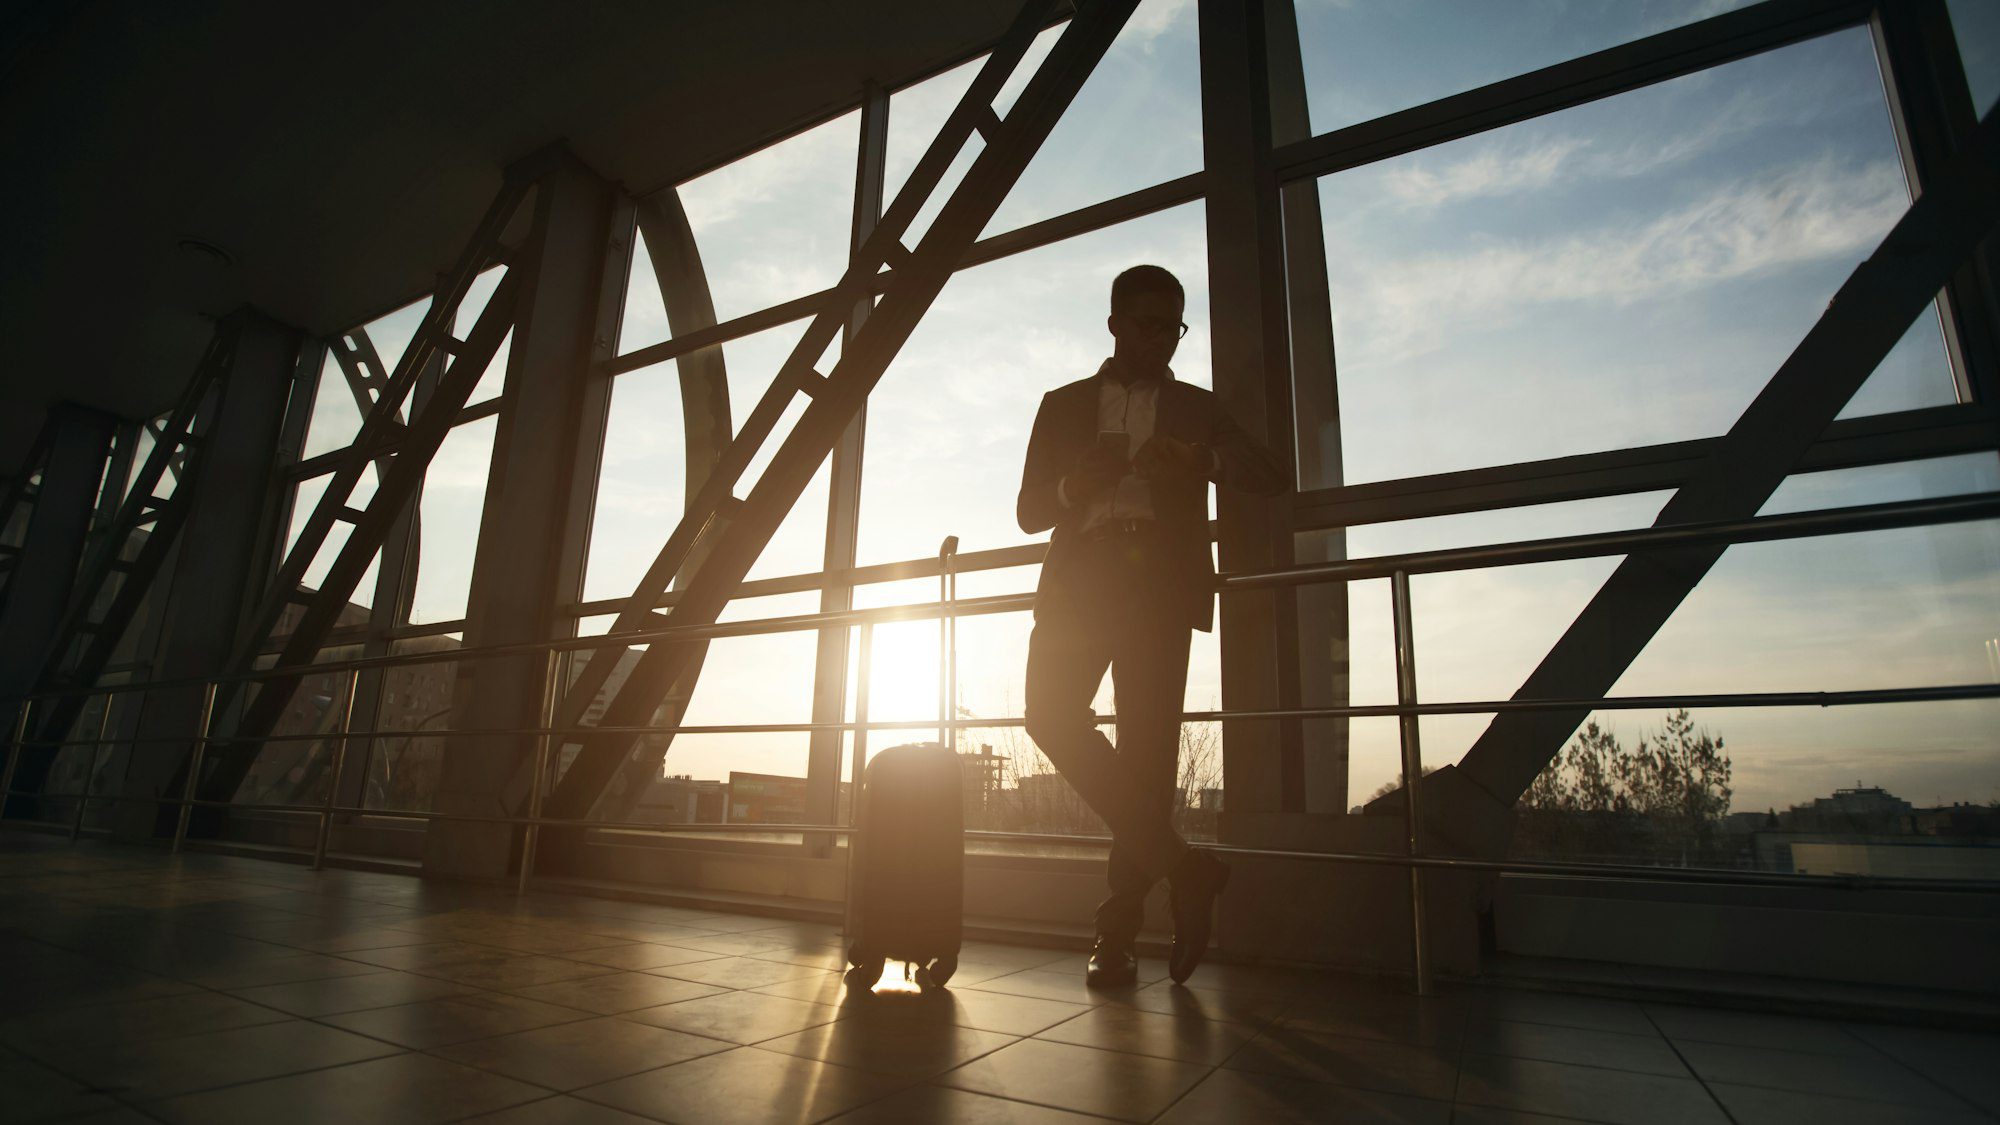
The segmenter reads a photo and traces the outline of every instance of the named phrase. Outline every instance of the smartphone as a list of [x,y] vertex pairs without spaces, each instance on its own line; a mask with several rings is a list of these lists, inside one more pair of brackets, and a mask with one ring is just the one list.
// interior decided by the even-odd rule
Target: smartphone
[[1127,431],[1101,430],[1097,432],[1096,439],[1098,447],[1107,450],[1122,462],[1130,462],[1129,440],[1131,435]]

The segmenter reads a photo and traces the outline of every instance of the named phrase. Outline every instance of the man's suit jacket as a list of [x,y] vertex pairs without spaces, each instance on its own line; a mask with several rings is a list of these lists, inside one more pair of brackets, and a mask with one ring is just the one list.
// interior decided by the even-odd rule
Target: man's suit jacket
[[[1169,578],[1162,610],[1182,615],[1190,625],[1205,631],[1212,627],[1215,571],[1209,544],[1206,495],[1209,481],[1259,495],[1277,495],[1288,484],[1282,464],[1265,446],[1236,425],[1211,391],[1167,378],[1160,387],[1153,431],[1186,443],[1203,443],[1217,454],[1218,468],[1210,477],[1152,480],[1152,502],[1167,556]],[[1017,504],[1018,524],[1030,535],[1054,528],[1038,587],[1036,616],[1063,596],[1075,571],[1085,505],[1064,508],[1057,486],[1095,442],[1103,373],[1058,388],[1044,395],[1030,437]]]

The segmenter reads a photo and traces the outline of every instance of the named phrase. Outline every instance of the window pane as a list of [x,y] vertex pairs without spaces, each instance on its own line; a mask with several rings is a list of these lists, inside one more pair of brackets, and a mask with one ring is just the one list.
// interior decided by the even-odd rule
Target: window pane
[[[686,446],[678,361],[670,361],[619,375],[614,383],[600,469],[584,597],[591,600],[629,596],[678,524],[685,504]],[[818,571],[823,559],[829,471],[824,462],[749,574],[753,578]],[[807,325],[796,322],[721,345],[727,376],[731,425],[739,432]],[[794,396],[793,405],[740,479],[734,495],[745,498],[803,408],[804,396]],[[838,341],[817,369],[829,372]]]
[[[988,225],[987,234],[1005,231],[1201,170],[1203,162],[1196,5],[1172,0],[1145,0],[1131,17]],[[1061,28],[1045,31],[1038,46],[1050,47]],[[1039,59],[1035,51],[1021,64],[1025,69]]]
[[1201,208],[1191,204],[959,273],[950,282],[870,396],[858,553],[863,564],[933,556],[945,535],[959,535],[965,552],[1028,542],[1016,523],[1015,504],[1029,432],[1043,393],[1095,373],[1111,344],[1105,325],[1111,279],[1122,269],[1145,261],[1163,265],[1179,277],[1187,291],[1190,329],[1173,364],[1177,379],[1210,386],[1205,246]]
[[1978,0],[1947,0],[1947,5],[1976,113],[1982,117],[2000,98],[2000,7]]
[[[1868,35],[1858,28],[1401,158],[1322,179],[1347,484],[1714,435],[1726,431],[1822,313],[1831,295],[1906,209],[1907,198]],[[1935,315],[1925,314],[1849,407],[1849,413],[1947,403],[1956,398]]]
[[[860,117],[857,110],[805,131],[679,186],[679,192],[701,256],[719,320],[727,320],[833,285],[845,269],[851,225]],[[632,276],[641,281],[637,261]]]
[[[405,735],[371,739],[363,804],[367,808],[420,812],[432,808],[447,742],[445,738]],[[388,668],[382,674],[376,730],[416,732],[449,729],[452,725],[453,694],[458,664],[450,660]],[[398,655],[423,652],[452,653],[461,647],[461,637],[449,635],[402,639],[393,643],[391,652]]]
[[410,624],[424,624],[464,618],[482,517],[497,419],[488,416],[459,426],[451,430],[426,469],[412,559]]
[[1580,3],[1491,4],[1480,0],[1405,0],[1394,4],[1308,3],[1297,5],[1298,26],[1313,131],[1324,132],[1559,63],[1748,4],[1751,0],[1586,0]]

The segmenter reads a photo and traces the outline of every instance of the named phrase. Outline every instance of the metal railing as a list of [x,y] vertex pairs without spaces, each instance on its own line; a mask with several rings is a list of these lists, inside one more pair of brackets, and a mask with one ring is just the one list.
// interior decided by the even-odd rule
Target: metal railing
[[[516,826],[525,833],[516,889],[527,889],[542,829],[592,829],[667,836],[754,833],[847,835],[853,825],[676,824],[543,817],[542,805],[556,749],[573,735],[854,732],[853,779],[858,785],[870,730],[939,730],[941,743],[949,730],[1025,726],[1024,717],[874,721],[868,716],[873,630],[879,624],[939,617],[946,612],[941,602],[742,620],[546,642],[400,654],[250,671],[229,677],[188,677],[20,695],[0,786],[0,818],[10,797],[77,801],[68,835],[77,839],[89,804],[141,804],[178,809],[172,850],[184,847],[194,808],[305,814],[317,818],[311,864],[324,865],[334,816],[364,816]],[[1422,872],[1436,870],[1753,886],[1894,887],[1929,891],[1991,893],[2000,883],[1977,880],[1821,876],[1706,868],[1461,858],[1428,854],[1423,845],[1419,787],[1409,782],[1423,775],[1419,721],[1424,715],[1691,707],[1819,707],[2000,698],[2000,684],[1969,684],[1822,692],[1767,692],[1423,702],[1417,692],[1410,576],[1629,554],[1638,551],[1762,542],[2000,518],[2000,492],[1383,556],[1222,576],[1217,583],[1222,592],[1387,578],[1390,582],[1398,701],[1389,704],[1184,712],[1183,721],[1261,721],[1392,716],[1398,719],[1405,838],[1403,853],[1308,851],[1217,845],[1216,852],[1262,858],[1405,867],[1411,880],[1413,970],[1420,990],[1428,990],[1430,977]],[[854,721],[623,727],[554,725],[566,653],[849,626],[859,629],[860,665]],[[334,741],[324,800],[317,803],[243,803],[195,797],[207,748],[233,738],[215,732],[215,700],[221,683],[344,674],[348,679],[336,731],[262,736],[254,742]],[[535,749],[525,816],[502,816],[381,809],[335,803],[352,739],[397,738],[534,737]],[[359,675],[373,669],[524,657],[544,659],[539,724],[534,727],[354,730],[352,713]],[[91,793],[98,755],[105,745],[190,744],[192,753],[179,798]],[[111,695],[199,687],[201,714],[192,737],[107,738]],[[23,749],[88,745],[92,756],[77,794],[14,790],[15,769]],[[27,737],[35,703],[55,698],[106,696],[95,739],[32,740]],[[1106,837],[970,830],[967,839],[1104,848]],[[1016,612],[1033,608],[1030,594],[952,600],[953,616]],[[1020,565],[1008,552],[991,569]],[[960,571],[987,569],[974,560]]]

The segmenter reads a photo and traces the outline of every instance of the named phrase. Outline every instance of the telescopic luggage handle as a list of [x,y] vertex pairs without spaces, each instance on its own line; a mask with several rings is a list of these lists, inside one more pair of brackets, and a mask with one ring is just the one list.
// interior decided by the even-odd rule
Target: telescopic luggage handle
[[956,728],[950,725],[952,718],[951,701],[955,693],[955,577],[953,565],[959,546],[958,536],[945,537],[940,547],[940,641],[939,688],[939,743],[956,752]]

